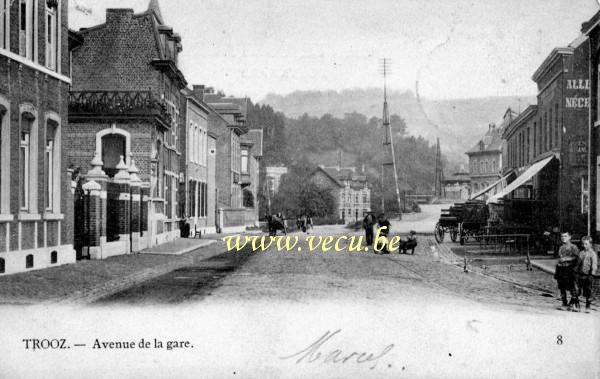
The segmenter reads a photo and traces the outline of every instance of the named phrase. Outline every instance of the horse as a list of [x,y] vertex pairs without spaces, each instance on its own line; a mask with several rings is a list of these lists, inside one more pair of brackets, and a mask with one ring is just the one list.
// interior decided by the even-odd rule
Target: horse
[[285,220],[281,217],[277,215],[268,215],[267,218],[268,227],[270,236],[276,236],[278,230],[282,230],[287,236],[287,230],[285,226]]

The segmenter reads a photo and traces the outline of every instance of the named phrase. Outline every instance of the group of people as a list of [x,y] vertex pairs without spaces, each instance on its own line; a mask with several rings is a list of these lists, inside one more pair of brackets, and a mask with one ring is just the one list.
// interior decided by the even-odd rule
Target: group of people
[[[561,293],[562,307],[574,311],[580,311],[579,296],[583,295],[586,300],[585,309],[589,312],[591,305],[593,277],[597,273],[598,261],[597,254],[593,249],[591,237],[587,236],[582,238],[583,250],[581,251],[571,241],[571,236],[569,232],[562,232],[561,237],[562,245],[559,249],[559,260],[557,264],[554,277],[557,281],[558,287]],[[570,292],[571,298],[567,303],[567,292]]]
[[[378,251],[376,248],[375,253],[384,254],[390,254],[389,247],[389,235],[391,231],[391,224],[384,213],[380,213],[377,219],[371,211],[365,215],[362,224],[363,228],[365,231],[366,246],[373,246],[375,237],[374,228],[380,229],[380,237],[383,243],[382,248]],[[411,231],[405,241],[400,241],[399,252],[403,252],[405,253],[409,250],[411,250],[413,255],[417,244],[416,235],[416,231]]]
[[308,215],[304,215],[302,216],[298,216],[296,220],[296,224],[299,230],[303,230],[301,231],[308,234],[309,230],[313,229],[313,224],[312,217]]

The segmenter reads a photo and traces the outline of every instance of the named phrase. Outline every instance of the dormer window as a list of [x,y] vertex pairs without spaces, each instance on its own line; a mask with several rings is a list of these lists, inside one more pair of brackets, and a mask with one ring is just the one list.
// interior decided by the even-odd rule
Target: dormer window
[[484,150],[485,146],[483,141],[480,141],[479,144],[479,150],[482,151]]

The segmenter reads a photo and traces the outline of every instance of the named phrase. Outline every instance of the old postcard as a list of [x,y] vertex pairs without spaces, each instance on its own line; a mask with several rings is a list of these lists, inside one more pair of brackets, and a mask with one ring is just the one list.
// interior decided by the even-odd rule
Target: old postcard
[[600,96],[600,4],[594,0],[452,0],[103,0],[0,0],[0,378],[600,378]]

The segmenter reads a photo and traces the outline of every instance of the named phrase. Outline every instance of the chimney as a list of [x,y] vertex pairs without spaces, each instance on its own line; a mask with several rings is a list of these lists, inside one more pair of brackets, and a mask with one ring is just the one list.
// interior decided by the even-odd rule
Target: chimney
[[122,24],[131,21],[134,12],[133,9],[123,8],[110,8],[106,10],[106,25],[109,26]]
[[193,85],[193,92],[196,98],[202,101],[203,101],[204,97],[204,93],[206,92],[205,85]]

